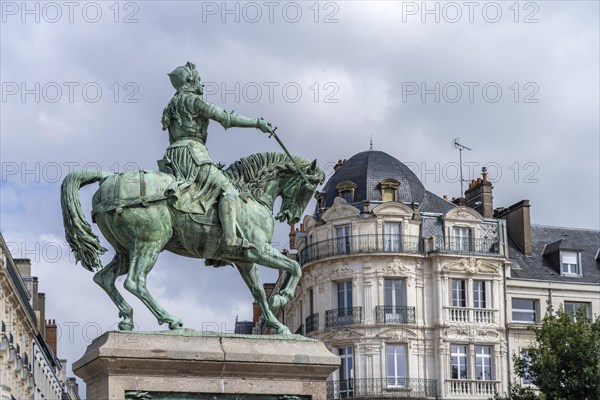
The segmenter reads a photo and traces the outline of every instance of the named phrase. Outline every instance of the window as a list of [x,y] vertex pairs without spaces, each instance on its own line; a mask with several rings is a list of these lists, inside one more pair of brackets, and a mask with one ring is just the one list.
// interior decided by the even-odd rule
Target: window
[[566,302],[565,300],[564,305],[565,312],[566,312],[574,319],[576,319],[576,315],[578,310],[583,310],[585,314],[586,318],[590,319],[590,303],[574,302]]
[[487,295],[487,291],[486,289],[488,285],[486,281],[478,280],[473,280],[473,307],[478,308],[488,308]]
[[493,380],[492,369],[492,346],[476,346],[475,349],[475,379],[480,380]]
[[402,251],[401,246],[401,223],[384,223],[384,251],[389,252],[398,252]]
[[315,314],[314,313],[314,290],[311,288],[309,291],[309,315]]
[[466,281],[461,279],[452,279],[452,307],[466,307]]
[[524,299],[512,298],[512,320],[515,322],[521,322],[534,323],[538,321],[538,301],[530,299]]
[[406,345],[386,345],[386,354],[387,376],[387,386],[406,386]]
[[338,304],[337,317],[334,325],[348,325],[354,323],[353,313],[352,292],[352,281],[346,281],[337,283],[338,291]]
[[397,190],[401,183],[395,179],[385,179],[379,183],[379,185],[381,192],[381,197],[383,202],[392,201],[397,201]]
[[451,379],[467,379],[467,345],[451,345]]
[[349,398],[353,397],[353,346],[348,347],[342,347],[338,348],[338,353],[341,359],[341,365],[339,370],[340,390],[340,398]]
[[389,201],[396,201],[396,189],[390,188],[382,188],[382,201],[386,202]]
[[523,371],[523,375],[521,379],[522,383],[522,385],[530,385],[532,384],[529,369],[531,363],[530,356],[528,350],[522,350],[520,355],[525,364],[525,367]]
[[336,249],[336,254],[345,254],[350,252],[350,225],[342,225],[335,227],[335,233],[336,241],[335,239]]
[[338,196],[343,198],[347,203],[352,203],[353,201],[354,193],[357,186],[357,185],[352,182],[348,181],[344,181],[336,185],[336,189],[338,190]]
[[402,279],[385,279],[384,284],[385,323],[406,323],[407,319],[405,303],[405,281]]
[[577,252],[565,251],[560,251],[561,261],[561,274],[565,274],[578,275],[580,274],[579,263],[579,256]]
[[452,249],[458,251],[471,251],[472,233],[471,229],[466,227],[453,227],[453,237],[451,241],[452,245]]
[[350,190],[343,190],[345,191],[340,191],[339,196],[340,197],[341,197],[348,203],[352,203],[353,201],[353,192]]

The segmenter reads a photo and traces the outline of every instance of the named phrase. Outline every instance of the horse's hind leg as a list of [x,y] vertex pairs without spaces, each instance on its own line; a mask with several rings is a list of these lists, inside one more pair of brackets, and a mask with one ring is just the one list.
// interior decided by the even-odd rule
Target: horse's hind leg
[[126,255],[117,253],[111,262],[95,274],[93,279],[100,287],[104,289],[119,310],[119,317],[124,318],[118,325],[120,330],[129,331],[133,330],[133,312],[132,308],[125,300],[115,287],[115,282],[118,276],[126,274],[128,270],[128,260]]
[[260,307],[266,322],[267,326],[275,329],[276,333],[290,335],[291,333],[287,327],[279,322],[269,307],[266,294],[259,275],[258,270],[254,263],[235,263],[244,281],[250,290],[252,295]]
[[162,243],[138,243],[135,248],[130,250],[130,266],[128,275],[124,284],[125,288],[139,298],[145,304],[158,320],[159,324],[168,323],[171,330],[184,327],[181,319],[171,315],[159,305],[147,289],[146,284],[147,275],[151,271],[155,264],[162,247]]

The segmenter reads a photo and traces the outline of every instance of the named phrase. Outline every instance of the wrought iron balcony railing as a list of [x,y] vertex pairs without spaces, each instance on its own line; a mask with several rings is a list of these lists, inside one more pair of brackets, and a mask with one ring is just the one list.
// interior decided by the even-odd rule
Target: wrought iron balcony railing
[[339,326],[358,324],[362,323],[362,307],[353,307],[351,308],[343,308],[337,309],[327,310],[325,314],[325,328],[331,328]]
[[437,398],[438,394],[437,385],[437,381],[428,379],[394,378],[374,378],[370,379],[363,379],[341,380],[327,381],[327,400],[362,398],[385,397],[414,398]]
[[435,239],[435,244],[433,252],[464,254],[489,254],[496,255],[500,254],[500,245],[498,239],[473,239],[452,237],[446,238],[438,236]]
[[305,319],[306,333],[309,333],[314,331],[318,331],[319,327],[319,315],[318,313],[314,313],[310,315]]
[[421,237],[416,236],[381,234],[368,234],[366,235],[357,235],[325,240],[313,243],[305,247],[300,253],[299,260],[301,265],[313,261],[339,255],[365,253],[423,253]]
[[415,307],[403,306],[376,306],[376,322],[379,324],[415,324]]

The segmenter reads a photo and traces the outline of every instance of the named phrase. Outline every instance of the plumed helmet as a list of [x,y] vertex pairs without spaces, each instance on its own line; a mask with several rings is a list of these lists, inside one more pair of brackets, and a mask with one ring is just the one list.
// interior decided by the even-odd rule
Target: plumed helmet
[[194,64],[188,61],[184,66],[180,66],[176,68],[170,73],[168,75],[173,86],[177,91],[185,85],[190,84],[200,79],[199,75]]

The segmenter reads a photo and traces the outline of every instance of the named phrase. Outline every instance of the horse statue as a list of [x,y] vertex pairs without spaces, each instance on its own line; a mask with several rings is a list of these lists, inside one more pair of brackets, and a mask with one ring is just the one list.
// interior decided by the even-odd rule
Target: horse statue
[[[181,319],[168,313],[153,297],[146,287],[146,277],[153,268],[160,252],[166,250],[182,256],[206,259],[206,265],[218,265],[232,264],[237,268],[262,312],[267,326],[279,334],[291,334],[288,328],[277,320],[273,312],[291,300],[301,275],[300,264],[277,251],[271,244],[276,219],[291,224],[297,223],[319,184],[324,181],[325,175],[316,162],[283,153],[259,153],[240,159],[229,166],[223,173],[240,193],[236,206],[238,232],[256,246],[223,253],[221,243],[222,230],[216,203],[203,215],[194,215],[177,209],[168,195],[168,189],[176,177],[166,173],[140,170],[116,174],[98,170],[85,170],[72,172],[64,179],[61,189],[61,201],[66,238],[77,260],[88,270],[96,271],[93,280],[106,291],[119,310],[119,330],[133,331],[133,310],[115,287],[116,277],[127,274],[124,287],[142,301],[157,319],[159,324],[167,323],[170,329],[182,329],[184,324]],[[84,217],[79,196],[79,188],[95,182],[101,182],[93,197],[92,219],[116,252],[111,262],[103,266],[99,256],[106,251]],[[258,274],[257,264],[290,274],[280,291],[268,301]],[[281,210],[273,217],[273,205],[277,197],[282,197]]]

